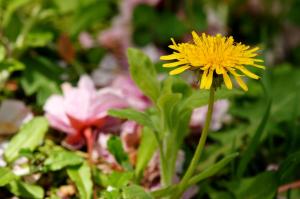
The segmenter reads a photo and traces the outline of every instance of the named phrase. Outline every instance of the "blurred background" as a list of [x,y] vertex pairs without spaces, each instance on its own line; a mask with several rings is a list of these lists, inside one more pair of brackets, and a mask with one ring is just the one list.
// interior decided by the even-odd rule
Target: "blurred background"
[[[262,81],[248,81],[249,89],[247,93],[235,96],[220,105],[221,116],[217,120],[215,131],[210,136],[202,167],[207,167],[224,154],[235,149],[242,152],[247,148],[251,151],[249,167],[245,174],[245,181],[239,183],[246,186],[257,196],[252,198],[267,198],[267,185],[275,187],[293,183],[291,188],[281,188],[278,198],[300,198],[299,186],[300,174],[300,123],[300,0],[126,0],[0,0],[0,101],[7,99],[17,99],[28,105],[34,114],[43,114],[42,107],[49,96],[55,93],[61,93],[60,85],[64,82],[76,83],[82,74],[90,74],[96,86],[100,88],[110,84],[118,73],[126,73],[128,67],[126,52],[128,47],[136,47],[145,52],[154,63],[161,78],[169,72],[161,67],[160,56],[171,52],[168,48],[172,38],[179,42],[186,42],[191,40],[191,31],[202,32],[214,35],[218,33],[228,36],[233,36],[236,41],[252,46],[260,46],[260,55],[265,61],[266,70],[262,72]],[[237,192],[245,194],[232,180],[236,164],[234,162],[229,170],[215,178],[202,183],[195,198],[230,198],[230,193]],[[187,138],[184,148],[186,159],[190,159],[196,143],[193,140],[200,135],[196,133]],[[279,173],[277,177],[259,174],[272,170],[277,171],[284,167],[284,172]],[[193,78],[186,74],[183,79],[193,83]],[[272,103],[270,114],[266,109],[269,103]],[[3,132],[0,136],[8,136]],[[269,117],[263,118],[266,113]],[[246,147],[252,145],[251,149]]]

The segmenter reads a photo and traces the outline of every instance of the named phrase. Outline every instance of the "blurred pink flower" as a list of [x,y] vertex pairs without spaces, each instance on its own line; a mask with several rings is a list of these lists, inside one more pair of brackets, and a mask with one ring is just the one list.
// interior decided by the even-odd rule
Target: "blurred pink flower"
[[51,126],[61,131],[68,133],[67,142],[71,145],[79,147],[83,145],[82,141],[83,131],[87,128],[97,127],[98,128],[104,127],[108,118],[108,110],[112,108],[123,108],[128,106],[128,103],[123,98],[120,92],[111,88],[105,88],[100,90],[96,90],[91,78],[85,75],[80,78],[78,85],[78,87],[72,87],[70,84],[66,83],[62,85],[63,92],[63,96],[59,95],[52,95],[47,101],[44,107],[45,112]]
[[32,119],[33,115],[29,108],[27,108],[23,102],[18,100],[5,100],[1,102],[0,111],[0,135],[3,135],[15,133],[19,128],[22,124]]
[[132,80],[129,75],[118,75],[114,80],[112,83],[112,88],[116,90],[119,90],[124,98],[132,108],[134,108],[138,110],[144,110],[150,106],[151,104],[150,100],[145,96],[135,84]]
[[131,24],[133,12],[135,7],[140,4],[146,4],[152,6],[157,5],[161,0],[121,0],[119,6],[120,14],[115,17],[112,22],[111,27],[100,32],[98,39],[99,43],[106,48],[110,49],[117,58],[121,66],[127,66],[126,57],[125,53],[127,48],[133,45],[131,38],[132,38],[132,24]]
[[118,16],[113,19],[111,27],[101,32],[98,38],[99,43],[103,46],[110,49],[114,49],[117,50],[118,48],[123,51],[124,50],[131,45],[131,27],[130,22],[126,20],[123,16]]
[[94,47],[94,41],[91,35],[87,32],[81,32],[78,39],[79,39],[79,42],[84,49],[88,49]]
[[[229,101],[227,100],[220,100],[214,103],[214,110],[213,114],[210,128],[215,131],[220,129],[221,128],[223,123],[228,121],[229,119],[230,121],[230,117],[227,113],[227,112],[229,108]],[[205,122],[207,110],[207,106],[203,106],[195,109],[194,110],[191,117],[190,126],[193,128],[198,128],[203,126]]]

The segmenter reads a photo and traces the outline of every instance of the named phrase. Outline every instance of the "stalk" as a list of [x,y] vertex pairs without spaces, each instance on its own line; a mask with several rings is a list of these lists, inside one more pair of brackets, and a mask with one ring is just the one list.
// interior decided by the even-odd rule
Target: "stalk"
[[200,159],[203,149],[205,145],[212,117],[214,101],[215,88],[212,86],[210,89],[209,101],[208,106],[208,110],[207,112],[205,124],[202,130],[201,136],[195,152],[191,162],[187,170],[180,183],[179,182],[179,187],[172,198],[176,199],[180,198],[180,197],[184,191],[185,187],[187,187],[188,182],[194,173]]

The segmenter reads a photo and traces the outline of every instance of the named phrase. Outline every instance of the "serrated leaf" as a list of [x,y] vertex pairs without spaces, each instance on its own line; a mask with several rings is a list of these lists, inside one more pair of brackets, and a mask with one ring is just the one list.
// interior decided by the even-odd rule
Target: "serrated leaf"
[[93,190],[92,192],[93,185],[91,177],[91,170],[89,166],[85,161],[82,165],[70,167],[67,170],[68,175],[70,178],[75,184],[79,192],[80,198],[83,199],[91,199]]
[[13,137],[4,153],[5,159],[9,162],[10,162],[16,159],[19,155],[20,150],[23,149],[27,149],[31,151],[32,151],[43,142],[44,137],[48,129],[48,122],[46,118],[42,117],[35,117],[29,122],[22,126],[19,132]]

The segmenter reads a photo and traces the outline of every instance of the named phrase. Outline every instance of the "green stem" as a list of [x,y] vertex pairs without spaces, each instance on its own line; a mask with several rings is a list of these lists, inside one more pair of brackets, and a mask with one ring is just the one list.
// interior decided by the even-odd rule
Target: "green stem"
[[214,101],[215,88],[211,86],[210,93],[208,107],[205,124],[203,128],[199,142],[197,146],[196,151],[188,168],[179,185],[178,191],[176,192],[175,193],[173,198],[180,198],[185,188],[186,186],[187,188],[188,182],[189,180],[194,173],[197,166],[207,139],[208,132],[210,125],[210,124],[212,117]]
[[164,156],[163,147],[163,146],[159,137],[159,136],[158,132],[154,130],[154,134],[158,145],[160,160],[161,172],[160,170],[161,174],[161,182],[163,186],[167,186],[168,184],[167,176],[166,161]]

